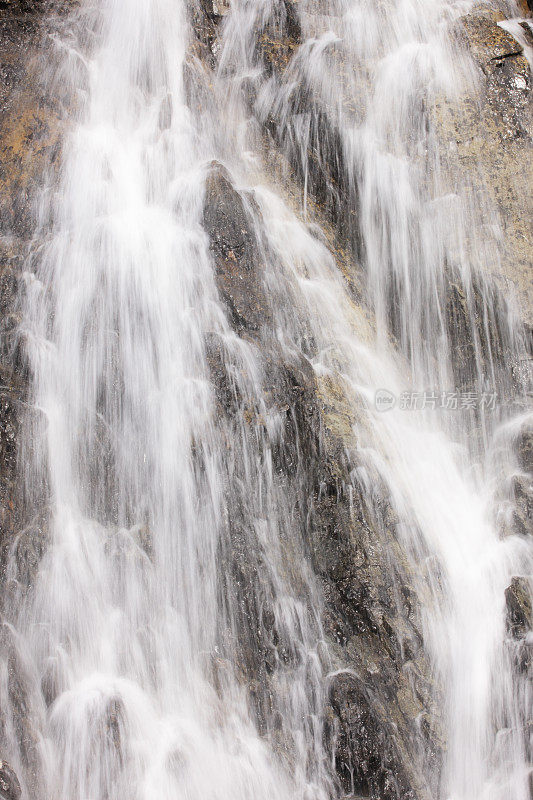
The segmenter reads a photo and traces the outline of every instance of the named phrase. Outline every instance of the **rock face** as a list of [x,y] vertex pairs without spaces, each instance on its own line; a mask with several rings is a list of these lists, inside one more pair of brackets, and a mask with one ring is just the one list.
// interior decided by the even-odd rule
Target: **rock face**
[[[350,406],[341,389],[326,382],[319,387],[309,363],[287,363],[269,336],[268,323],[271,316],[258,269],[261,259],[250,215],[245,206],[253,207],[253,200],[238,193],[221,165],[212,165],[206,184],[204,219],[217,269],[217,286],[237,335],[259,341],[265,368],[264,400],[267,408],[281,408],[286,425],[272,459],[297,516],[325,602],[323,626],[335,660],[328,683],[325,736],[335,762],[340,791],[387,800],[412,797],[429,798],[432,790],[422,775],[419,748],[420,729],[437,763],[441,746],[437,716],[434,712],[435,693],[418,626],[415,592],[410,586],[408,560],[395,540],[393,517],[384,495],[380,512],[366,508],[362,496],[350,499],[342,487],[349,484],[352,464],[346,454],[355,449]],[[261,566],[250,546],[250,532],[243,536],[237,508],[232,513],[231,545],[225,557],[238,607],[244,610],[238,626],[242,636],[240,661],[248,685],[252,685],[260,727],[269,730],[268,686],[277,662],[292,660],[290,643],[272,629],[274,615],[260,578]],[[241,415],[252,429],[259,410],[247,409],[229,393],[222,359],[213,345],[208,349],[214,382],[219,388],[221,414],[235,420]],[[404,599],[399,604],[394,592],[397,585],[404,586]],[[293,474],[296,464],[306,464],[305,475]],[[392,544],[398,556],[393,565],[387,555]],[[259,632],[250,642],[249,631]]]
[[1,103],[0,142],[0,357],[0,459],[1,479],[0,486],[1,511],[0,548],[5,564],[5,555],[15,532],[25,526],[20,500],[17,471],[17,439],[20,423],[20,410],[25,397],[28,375],[17,327],[20,319],[18,302],[22,288],[22,272],[24,259],[35,227],[35,201],[45,168],[52,168],[58,154],[61,134],[60,109],[48,102],[41,82],[39,60],[42,56],[42,43],[44,34],[41,3],[3,3],[0,12]]
[[[533,614],[531,584],[525,577],[514,577],[505,593],[507,616],[507,627],[511,640],[511,650],[518,673],[522,676],[526,685],[533,679],[533,641],[531,633],[533,629]],[[526,741],[526,748],[530,748],[530,743]]]
[[246,198],[242,197],[233,187],[229,176],[221,165],[214,163],[210,171],[206,184],[204,219],[204,226],[210,240],[210,248],[214,257],[218,290],[230,312],[232,322],[238,332],[258,333],[262,326],[268,326],[269,318],[269,309],[262,282],[262,265],[258,244],[251,233],[245,205]]
[[[348,498],[339,488],[348,478],[341,482],[339,478],[352,464],[338,456],[353,446],[348,437],[333,437],[326,420],[326,446],[323,454],[330,471],[329,482],[316,499],[313,550],[315,568],[322,581],[325,600],[325,629],[337,658],[339,671],[330,681],[329,730],[338,774],[345,793],[355,790],[356,795],[381,798],[430,797],[435,787],[427,784],[427,774],[436,774],[442,745],[439,729],[439,720],[434,704],[437,700],[423,646],[418,617],[416,592],[406,556],[402,551],[394,531],[395,521],[385,494],[375,509],[368,509],[362,495]],[[423,778],[419,750],[421,734],[427,751],[435,762]],[[392,546],[395,558],[387,558]],[[395,592],[401,586],[401,599]]]
[[21,796],[21,788],[16,775],[10,766],[5,761],[0,761],[0,797],[3,800],[18,800]]
[[532,604],[527,583],[524,579],[518,578],[514,578],[510,586],[506,591],[506,597],[508,612],[508,621],[510,632],[514,638],[524,638],[528,631],[533,627]]
[[[58,153],[61,134],[60,109],[46,100],[41,80],[40,62],[44,32],[42,13],[46,3],[9,1],[0,4],[0,100],[2,111],[0,122],[0,502],[0,572],[4,586],[3,597],[10,587],[6,583],[7,556],[15,545],[19,554],[20,573],[15,577],[23,583],[29,583],[45,547],[45,532],[37,520],[29,520],[23,503],[18,464],[18,440],[28,383],[28,370],[18,332],[20,297],[23,287],[22,273],[25,259],[35,226],[35,201],[45,168],[53,168]],[[12,632],[3,622],[0,633],[1,649],[6,665],[6,696],[20,741],[24,769],[36,776],[38,772],[34,723],[30,717],[24,687],[24,670],[12,641]],[[4,800],[20,800],[21,790],[15,771],[4,761],[0,763],[0,797]],[[4,725],[6,708],[0,710],[0,732]]]
[[441,128],[456,148],[461,168],[469,170],[478,165],[487,192],[499,211],[504,228],[502,237],[505,244],[504,262],[498,266],[496,276],[506,294],[505,279],[510,280],[518,296],[522,318],[528,325],[532,325],[533,293],[533,279],[530,262],[533,243],[530,221],[533,210],[531,193],[527,188],[533,184],[533,166],[531,156],[531,144],[533,136],[533,100],[531,71],[520,44],[497,24],[504,18],[502,14],[485,10],[464,16],[457,27],[457,35],[472,55],[477,68],[476,78],[481,84],[481,106],[467,99],[456,107],[442,108]]
[[[260,394],[251,394],[234,376],[239,370],[235,350],[226,351],[223,343],[212,336],[207,343],[207,357],[218,402],[217,419],[223,438],[234,443],[226,499],[229,522],[225,540],[221,544],[221,596],[231,598],[230,607],[237,609],[232,632],[221,636],[235,639],[236,659],[243,682],[247,687],[259,729],[275,738],[281,737],[282,710],[272,707],[271,681],[278,679],[278,671],[297,667],[300,658],[275,611],[275,591],[271,578],[271,566],[263,562],[261,545],[250,521],[258,516],[253,504],[260,500],[240,493],[239,486],[245,486],[244,472],[258,468],[248,462],[248,453],[252,451],[259,462],[272,460],[275,478],[270,490],[282,505],[286,503],[302,528],[309,513],[310,475],[318,459],[319,429],[314,374],[307,361],[288,362],[271,336],[272,312],[263,281],[264,264],[255,223],[260,216],[252,197],[238,191],[224,168],[216,162],[211,165],[207,178],[204,205],[204,222],[215,264],[217,286],[230,325],[245,347],[248,342],[260,356]],[[275,419],[279,434],[272,439],[266,431],[267,419]],[[311,471],[302,475],[299,467],[303,455]]]

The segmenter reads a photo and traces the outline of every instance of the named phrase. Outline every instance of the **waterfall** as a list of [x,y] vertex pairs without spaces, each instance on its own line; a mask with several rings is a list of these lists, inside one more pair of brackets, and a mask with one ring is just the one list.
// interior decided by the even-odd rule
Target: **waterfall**
[[[330,694],[336,676],[345,672],[365,684],[323,622],[329,607],[313,537],[326,487],[327,411],[333,395],[346,412],[338,490],[369,522],[395,576],[409,569],[419,602],[420,629],[445,746],[437,758],[426,736],[413,730],[406,758],[420,778],[410,797],[440,800],[529,800],[531,763],[527,727],[532,693],[506,629],[506,593],[514,578],[532,582],[532,538],[510,529],[513,480],[524,472],[514,454],[519,437],[531,427],[527,377],[516,366],[527,359],[527,342],[514,301],[493,279],[505,257],[497,210],[480,178],[476,187],[439,125],[445,103],[475,102],[480,90],[472,62],[453,30],[472,4],[450,0],[235,0],[229,5],[179,0],[85,0],[58,20],[47,70],[49,93],[64,98],[66,125],[59,167],[51,164],[37,198],[38,222],[25,265],[20,338],[27,354],[30,388],[20,445],[21,486],[32,525],[21,531],[8,553],[3,639],[7,655],[0,674],[4,752],[20,779],[24,799],[80,800],[149,799],[328,800],[337,796],[403,798],[400,778],[378,788],[353,773],[348,787],[337,776]],[[402,605],[400,577],[390,587],[391,604]],[[208,7],[209,44],[196,31]],[[271,60],[264,50],[277,37],[285,43]],[[9,683],[14,668],[20,688],[17,701]],[[405,655],[405,684],[415,686]],[[342,230],[344,251],[333,238]]]

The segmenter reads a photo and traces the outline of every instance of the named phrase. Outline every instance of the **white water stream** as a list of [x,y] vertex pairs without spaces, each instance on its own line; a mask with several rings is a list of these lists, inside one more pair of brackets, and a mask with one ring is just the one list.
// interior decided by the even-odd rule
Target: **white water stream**
[[[59,179],[51,178],[40,203],[41,226],[27,266],[23,331],[32,367],[31,407],[22,444],[26,495],[36,509],[46,497],[48,540],[31,585],[18,584],[17,548],[13,550],[8,620],[26,695],[22,735],[4,675],[0,681],[6,753],[22,781],[24,797],[69,800],[290,800],[328,800],[337,792],[322,732],[328,655],[321,628],[321,599],[287,493],[272,464],[283,413],[263,403],[264,369],[256,343],[234,334],[219,296],[203,218],[205,183],[211,159],[223,161],[238,187],[253,192],[252,214],[273,294],[275,339],[282,352],[305,354],[320,380],[329,375],[341,384],[358,415],[353,479],[370,504],[378,474],[392,497],[403,545],[420,571],[425,644],[443,691],[442,723],[448,743],[441,775],[426,778],[439,800],[529,800],[526,721],[532,693],[516,675],[505,625],[505,591],[514,576],[532,575],[531,539],[501,533],[497,512],[517,466],[510,455],[513,440],[530,420],[525,402],[477,408],[478,412],[401,409],[399,396],[414,389],[450,393],[457,385],[452,365],[454,344],[445,322],[445,264],[452,264],[466,288],[467,330],[473,341],[474,385],[502,398],[511,384],[511,367],[481,353],[472,280],[488,252],[497,261],[497,241],[486,241],[465,179],[452,196],[439,182],[441,146],[427,110],[438,96],[455,96],[459,84],[476,89],[467,59],[455,63],[445,26],[469,5],[442,1],[298,3],[304,41],[289,67],[284,89],[258,67],[255,33],[279,8],[268,0],[234,2],[223,24],[213,99],[207,101],[189,62],[192,37],[188,10],[182,0],[101,0],[81,6],[62,27],[57,78],[76,97]],[[337,128],[359,222],[360,252],[376,329],[356,309],[330,251],[268,178],[259,123],[273,110],[288,128],[299,120],[304,152],[306,118],[293,105],[303,86]],[[268,614],[288,656],[277,660],[267,687],[259,673],[250,698],[242,646],[243,626],[253,652],[258,624]],[[219,420],[205,342],[216,337],[243,405],[236,422]],[[485,306],[485,331],[497,319],[507,352],[521,358],[524,343],[511,311],[503,313],[481,277],[475,287]],[[248,602],[228,565],[237,539],[251,560],[257,617],[242,608]],[[390,392],[399,402],[384,414],[374,407],[377,390]],[[256,89],[253,112],[243,101],[240,90],[247,80]],[[244,409],[259,406],[263,424],[245,426]],[[344,110],[346,96],[357,97],[356,109]]]

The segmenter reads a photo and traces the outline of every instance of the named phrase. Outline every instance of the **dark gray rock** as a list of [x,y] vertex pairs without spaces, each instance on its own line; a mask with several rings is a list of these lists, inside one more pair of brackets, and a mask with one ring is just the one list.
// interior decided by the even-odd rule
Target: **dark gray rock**
[[[431,797],[435,787],[427,784],[427,775],[438,775],[442,745],[438,719],[434,715],[438,688],[433,683],[417,621],[417,593],[413,581],[402,568],[402,554],[395,542],[394,521],[384,495],[381,510],[372,515],[355,487],[343,489],[336,462],[331,461],[334,470],[315,501],[312,551],[315,568],[322,582],[325,605],[324,625],[339,667],[339,674],[331,683],[329,713],[329,742],[333,750],[337,772],[344,792],[388,800]],[[433,764],[423,777],[421,749]],[[390,547],[396,550],[394,560],[387,555]]]
[[17,777],[14,771],[7,762],[0,760],[0,796],[1,800],[18,800],[21,796],[21,788]]
[[[407,800],[415,796],[408,777],[402,769],[400,754],[395,751],[396,737],[391,722],[383,717],[383,710],[373,708],[373,699],[362,680],[354,674],[344,673],[332,678],[329,690],[329,700],[333,721],[330,734],[334,741],[335,763],[345,794],[360,797],[378,797],[383,800],[398,799]],[[382,725],[377,721],[382,717]]]
[[230,321],[238,332],[256,336],[262,327],[267,325],[271,315],[263,283],[262,257],[251,220],[253,202],[235,189],[227,172],[222,165],[213,162],[206,183],[203,221],[215,262],[216,281],[221,297],[228,310]]
[[[511,640],[510,649],[518,674],[522,675],[527,680],[533,678],[533,641],[531,637],[531,632],[533,628],[533,614],[532,607],[533,599],[530,584],[525,578],[514,577],[510,585],[506,590],[505,594],[507,615],[507,627]],[[530,742],[526,742],[526,749],[530,746]]]
[[515,577],[507,589],[505,593],[507,609],[507,619],[509,631],[514,638],[521,639],[532,629],[533,624],[532,600],[528,582],[523,578]]

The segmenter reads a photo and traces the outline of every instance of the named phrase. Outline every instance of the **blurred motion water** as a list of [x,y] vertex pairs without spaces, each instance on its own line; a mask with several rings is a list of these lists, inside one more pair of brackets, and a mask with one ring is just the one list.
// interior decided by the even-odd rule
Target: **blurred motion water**
[[[31,366],[31,402],[21,447],[25,493],[29,507],[46,505],[48,537],[33,580],[21,581],[18,549],[12,550],[5,614],[24,683],[33,743],[22,741],[3,677],[0,696],[13,721],[4,732],[7,754],[22,780],[24,797],[71,800],[141,798],[325,800],[340,793],[324,731],[328,678],[333,663],[322,627],[323,600],[306,541],[303,497],[313,482],[307,455],[283,437],[285,409],[264,399],[271,376],[262,348],[281,353],[284,361],[310,364],[318,382],[330,378],[342,384],[357,417],[352,482],[371,508],[378,484],[385,486],[399,521],[396,530],[418,573],[424,640],[441,693],[446,748],[440,773],[427,775],[426,796],[451,800],[528,800],[531,763],[526,728],[532,690],[517,670],[505,627],[505,592],[514,576],[532,577],[532,540],[502,529],[513,476],[520,472],[512,447],[531,420],[526,386],[513,369],[527,348],[510,297],[503,301],[484,269],[499,260],[499,233],[488,234],[485,217],[496,213],[440,141],[434,112],[441,99],[478,91],[473,67],[449,31],[470,4],[448,0],[301,2],[292,13],[302,39],[282,75],[264,67],[259,33],[288,12],[282,0],[235,0],[224,17],[210,95],[204,72],[193,66],[191,12],[183,0],[103,0],[74,9],[62,27],[50,81],[74,97],[59,177],[52,171],[40,200],[40,227],[27,264],[23,334]],[[254,235],[268,311],[256,334],[239,334],[220,291],[205,213],[209,183],[215,170],[232,185]],[[362,267],[365,287],[357,304],[325,239],[310,222],[316,172],[330,176],[337,226],[345,226],[351,260]],[[292,202],[268,164],[280,148],[303,187],[301,208]],[[214,347],[230,384],[222,411],[212,365]],[[465,316],[449,325],[450,289],[459,291]],[[390,394],[393,406],[383,414],[374,401],[380,389]],[[467,341],[470,356],[459,364],[455,353]],[[247,554],[235,567],[234,551]],[[273,119],[276,133],[263,134]]]

